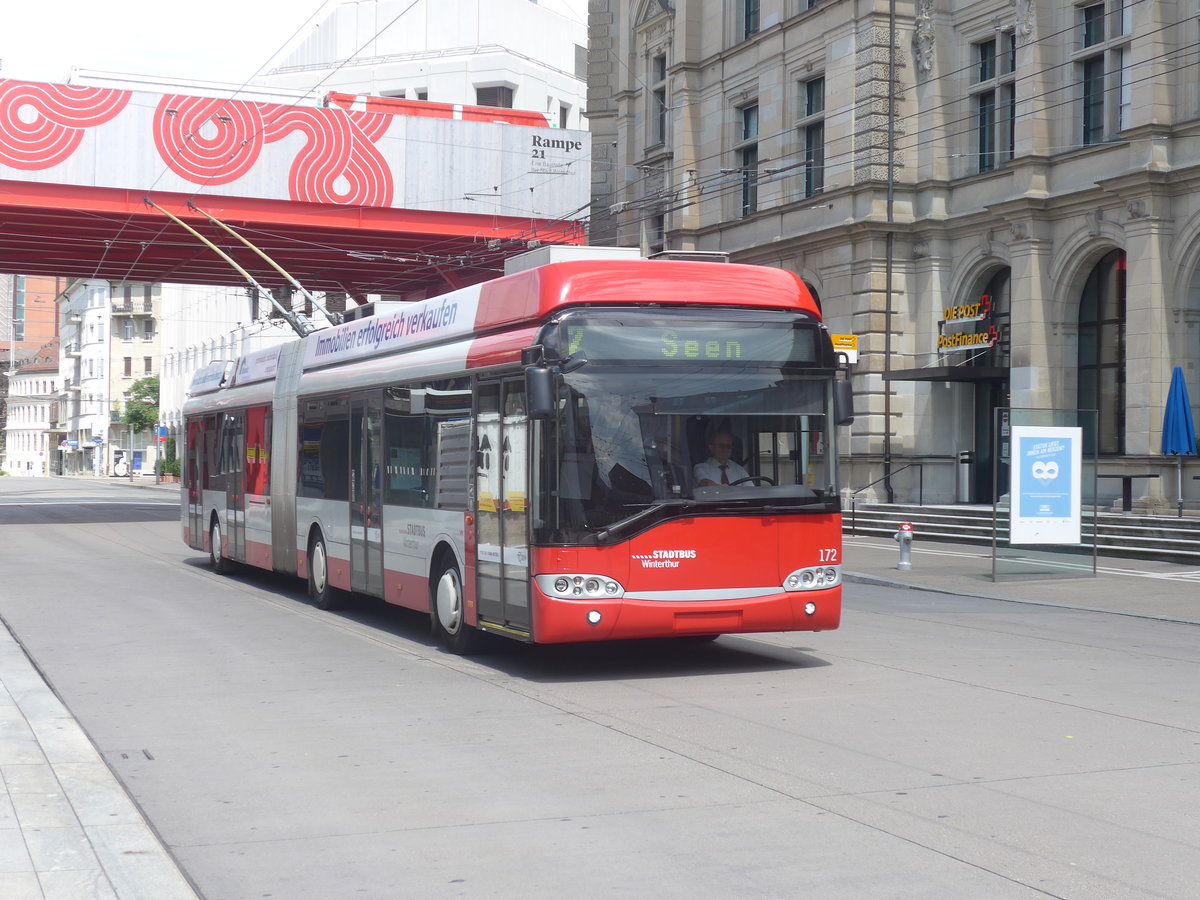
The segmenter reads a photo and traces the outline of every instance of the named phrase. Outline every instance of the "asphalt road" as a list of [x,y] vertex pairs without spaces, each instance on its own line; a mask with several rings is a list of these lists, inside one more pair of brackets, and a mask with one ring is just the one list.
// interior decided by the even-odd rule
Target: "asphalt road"
[[575,647],[529,647],[505,643],[473,660],[446,655],[430,639],[426,618],[368,601],[341,615],[311,608],[300,583],[253,572],[221,579],[181,541],[174,493],[118,484],[0,479],[0,612],[207,899],[464,897],[847,898],[1200,897],[1200,646],[1195,625],[849,584],[843,626],[833,633],[723,638],[712,644],[653,642]]

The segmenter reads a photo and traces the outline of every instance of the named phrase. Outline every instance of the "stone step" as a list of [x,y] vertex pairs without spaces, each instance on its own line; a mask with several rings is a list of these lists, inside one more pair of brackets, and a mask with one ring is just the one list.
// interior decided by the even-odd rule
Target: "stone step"
[[[993,513],[991,507],[920,507],[905,505],[873,504],[842,512],[844,533],[849,536],[862,535],[893,537],[900,522],[911,522],[917,540],[990,545],[993,539]],[[1128,558],[1152,559],[1200,565],[1200,523],[1193,519],[1161,516],[1135,516],[1101,513],[1096,516],[1097,545],[1100,555]],[[1091,539],[1094,523],[1085,520],[1082,527],[1085,540]],[[1007,521],[1001,520],[998,524],[998,538],[1007,540]]]

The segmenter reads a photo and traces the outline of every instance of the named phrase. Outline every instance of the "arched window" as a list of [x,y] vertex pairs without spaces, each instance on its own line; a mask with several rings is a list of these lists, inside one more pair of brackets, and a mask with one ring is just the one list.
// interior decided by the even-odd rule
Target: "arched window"
[[1095,265],[1086,282],[1080,300],[1078,344],[1078,408],[1098,410],[1097,451],[1104,454],[1121,454],[1125,452],[1125,327],[1126,305],[1126,256],[1124,250],[1112,250]]
[[984,331],[994,327],[996,331],[996,342],[987,350],[969,353],[964,365],[1008,368],[1010,363],[1009,356],[1011,336],[1009,332],[1010,322],[1011,270],[1008,266],[992,272],[982,284],[976,296],[966,298],[963,302],[972,304],[977,303],[986,304],[986,317],[980,323],[979,330]]
[[812,297],[819,311],[823,313],[823,308],[820,296],[816,288],[812,284],[807,281],[802,282]]

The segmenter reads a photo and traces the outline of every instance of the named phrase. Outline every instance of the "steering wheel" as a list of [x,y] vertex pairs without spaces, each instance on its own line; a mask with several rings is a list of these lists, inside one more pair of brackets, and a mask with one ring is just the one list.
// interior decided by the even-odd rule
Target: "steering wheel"
[[760,475],[755,476],[748,476],[734,481],[730,483],[730,486],[740,485],[748,482],[755,483],[764,482],[772,486],[776,486],[776,482],[769,477]]

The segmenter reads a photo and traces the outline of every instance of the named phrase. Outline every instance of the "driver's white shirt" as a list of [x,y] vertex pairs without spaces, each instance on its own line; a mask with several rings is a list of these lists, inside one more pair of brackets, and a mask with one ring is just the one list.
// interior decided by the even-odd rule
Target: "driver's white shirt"
[[[720,464],[715,458],[711,457],[705,461],[695,465],[693,472],[697,484],[707,478],[719,486],[722,482]],[[726,464],[726,474],[730,484],[740,479],[749,477],[747,472],[742,466],[730,459]]]

